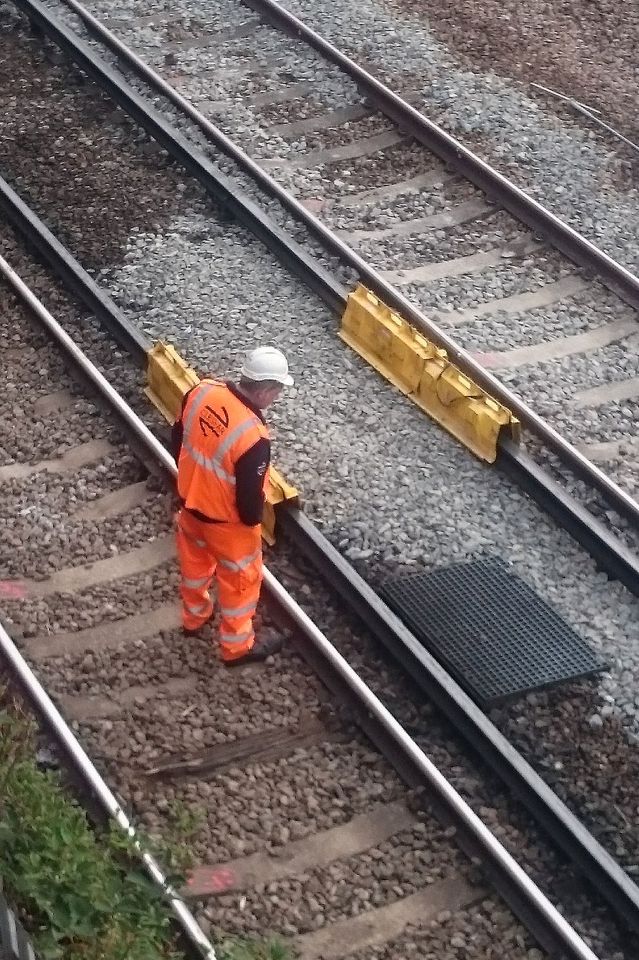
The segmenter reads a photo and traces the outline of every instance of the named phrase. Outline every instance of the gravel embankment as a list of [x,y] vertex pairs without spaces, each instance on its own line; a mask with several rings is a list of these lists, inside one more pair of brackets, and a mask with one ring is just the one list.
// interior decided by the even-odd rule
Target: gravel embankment
[[[162,837],[178,817],[193,816],[194,835],[180,841],[197,863],[214,863],[281,846],[343,824],[383,803],[413,801],[389,765],[330,703],[326,692],[295,652],[290,636],[287,651],[263,668],[229,673],[212,654],[210,640],[195,641],[169,628],[145,638],[97,649],[89,643],[82,652],[58,657],[54,653],[60,632],[79,630],[125,616],[152,611],[176,593],[175,570],[164,563],[143,577],[113,579],[106,588],[54,594],[36,609],[15,598],[2,613],[6,624],[31,657],[48,690],[76,720],[74,725],[92,756],[150,834]],[[233,894],[195,905],[206,933],[220,928],[238,935],[263,936],[267,930],[291,938],[394,902],[442,880],[463,878],[477,886],[484,882],[455,847],[454,833],[423,812],[413,827],[356,855],[248,892],[242,908]],[[94,470],[89,490],[82,470],[66,476],[67,485],[80,493],[63,508],[57,478],[40,490],[37,516],[19,505],[32,501],[30,482],[7,503],[7,520],[20,523],[20,536],[3,547],[3,575],[34,577],[126,552],[139,544],[133,534],[143,529],[143,543],[167,533],[166,515],[155,511],[160,494],[153,480],[141,508],[119,511],[118,522],[130,539],[114,544],[107,529],[100,543],[90,542],[91,522],[75,520],[74,512],[87,506],[126,481],[139,482],[140,470],[131,472],[130,454],[108,414],[103,415],[103,428],[123,462],[123,472],[114,478],[109,468]],[[238,760],[228,769],[202,776],[191,772],[174,783],[151,779],[148,771],[165,757],[188,759],[203,750],[276,729],[296,726],[312,715],[327,725],[311,745],[301,745],[279,760]],[[53,348],[34,370],[32,355],[46,344],[43,335],[4,286],[0,285],[0,346],[10,337],[14,350],[11,373],[24,391],[43,382],[59,390],[79,389]],[[46,424],[54,454],[76,449],[91,432],[93,407],[78,394],[73,418],[63,409],[51,411]],[[60,539],[53,569],[43,569],[32,544],[45,516],[53,516]],[[517,944],[534,949],[532,940],[512,916],[506,933],[495,923],[491,943],[507,960],[517,960],[510,931],[517,930]],[[11,424],[16,415],[10,393],[0,403],[1,423]],[[37,463],[41,453],[36,443],[30,456],[16,449],[21,464]],[[10,466],[14,437],[4,429],[1,436]],[[257,625],[261,633],[275,629],[264,609]],[[33,652],[31,638],[41,641]],[[41,643],[47,638],[51,653]]]
[[492,0],[463,0],[453,8],[436,0],[386,0],[385,6],[417,20],[458,54],[469,67],[519,80],[526,84],[537,83],[574,98],[602,112],[602,119],[636,142],[639,135],[635,105],[635,92],[639,79],[636,51],[639,46],[639,14],[635,6],[610,0],[591,0],[577,4],[568,0],[534,0],[524,8],[513,0],[497,3]]
[[[479,193],[438,167],[431,155],[407,142],[347,161],[275,168],[275,177],[309,204],[334,230],[341,231],[379,269],[392,270],[392,277],[423,310],[501,376],[572,441],[603,463],[615,479],[632,494],[637,488],[635,421],[637,362],[634,312],[564,259],[548,249],[526,251],[533,238],[505,213],[484,208],[459,225],[441,225],[403,237],[392,234],[400,225],[435,215],[455,215],[463,202],[479,203]],[[153,11],[154,23],[139,23],[140,7],[94,8],[117,18],[116,28],[146,59],[171,80],[254,156],[283,159],[298,164],[304,154],[391,129],[387,120],[378,114],[298,134],[271,126],[288,115],[316,117],[360,100],[354,85],[305,47],[262,25],[242,37],[225,38],[225,32],[250,19],[249,11],[235,0],[218,0],[216,4],[190,5],[187,35],[165,4],[150,4],[143,9]],[[375,203],[349,204],[362,193],[424,172],[424,168],[439,172],[430,186]],[[294,82],[307,84],[292,102],[267,107],[247,101],[266,83],[267,90],[283,90]],[[550,294],[547,305],[526,307],[503,299],[534,293]],[[593,333],[604,334],[603,346],[573,347],[571,339]],[[274,204],[267,202],[272,214],[305,242],[309,240]],[[407,271],[437,263],[434,277],[412,281]],[[494,255],[488,266],[478,267],[467,259],[487,251]],[[607,399],[607,390],[620,380],[626,381],[621,399]],[[182,129],[194,135],[182,116],[169,109],[166,114]],[[562,279],[568,288],[554,294],[551,287]],[[233,173],[233,166],[212,152],[225,170]],[[208,30],[212,36],[210,48],[200,42]],[[379,231],[367,238],[348,231]],[[520,354],[525,347],[536,348],[533,357]],[[169,67],[163,44],[172,44]],[[445,76],[453,81],[456,75],[449,63]],[[475,314],[455,317],[455,312],[469,309]],[[199,40],[196,48],[188,45],[193,35]],[[452,273],[447,269],[450,260],[457,261]],[[259,197],[253,184],[248,192]]]
[[[277,433],[277,461],[303,489],[310,511],[330,538],[375,582],[395,572],[495,552],[512,561],[517,571],[555,605],[586,638],[618,659],[613,673],[603,681],[602,692],[615,700],[613,718],[622,715],[638,668],[634,660],[636,601],[617,585],[607,583],[580,550],[500,477],[476,464],[341,346],[326,311],[239,228],[218,224],[195,193],[190,196],[183,196],[173,218],[160,229],[143,219],[130,225],[131,237],[121,263],[103,261],[111,287],[132,318],[153,335],[172,335],[181,351],[202,370],[224,373],[234,368],[238,351],[263,338],[283,344],[289,353],[297,384],[274,410],[272,419]],[[133,394],[138,378],[109,349],[107,340],[90,334],[98,352]],[[74,251],[79,257],[98,254],[99,230],[87,231],[90,237],[76,237]],[[135,604],[157,595],[155,578],[135,585]],[[575,729],[590,729],[591,703],[578,703]],[[158,728],[131,755],[159,749],[162,744]],[[158,572],[157,587],[165,597],[171,588],[170,571]],[[113,742],[106,738],[105,759],[121,743],[122,729],[116,726]],[[57,229],[57,203],[54,194],[44,211]],[[102,594],[109,605],[108,591],[95,591],[97,602],[87,604],[98,620]],[[564,700],[556,706],[552,723],[562,731]],[[628,745],[621,729],[618,737],[621,770]],[[595,701],[602,724],[613,724],[598,697]],[[178,638],[168,633],[162,640],[171,657]],[[109,678],[118,666],[109,662],[95,663]],[[353,763],[348,747],[339,746],[340,763]],[[36,166],[22,171],[36,184],[41,173]],[[249,824],[247,837],[253,842],[262,827]],[[69,629],[79,622],[67,600]],[[401,677],[394,689],[399,704],[404,697]],[[218,830],[212,809],[206,821]],[[201,707],[203,684],[194,701]],[[80,199],[81,177],[76,185],[76,202]],[[154,809],[143,797],[140,809]],[[584,764],[598,759],[596,748]],[[624,721],[634,723],[634,717],[626,710]],[[229,317],[233,324],[233,336],[228,336]],[[196,724],[189,723],[191,743]],[[37,604],[47,617],[47,604]],[[518,706],[528,717],[526,704]]]

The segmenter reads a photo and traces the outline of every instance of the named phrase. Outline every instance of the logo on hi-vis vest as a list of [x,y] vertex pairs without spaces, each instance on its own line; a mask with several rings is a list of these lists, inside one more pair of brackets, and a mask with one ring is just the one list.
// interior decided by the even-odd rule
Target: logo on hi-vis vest
[[[225,407],[221,407],[221,413],[213,409],[210,405],[206,405],[199,417],[199,424],[203,434],[205,437],[209,435],[208,430],[217,438],[222,437],[228,428],[230,420],[228,413]],[[205,411],[209,413],[210,417],[205,415]]]

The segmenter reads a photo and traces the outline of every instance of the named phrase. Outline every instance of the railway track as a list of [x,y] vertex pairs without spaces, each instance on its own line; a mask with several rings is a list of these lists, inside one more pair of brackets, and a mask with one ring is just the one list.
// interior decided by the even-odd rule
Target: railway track
[[[276,195],[285,208],[301,214],[307,227],[373,286],[387,295],[387,302],[402,309],[405,316],[447,349],[448,355],[493,396],[504,402],[535,435],[531,449],[538,456],[538,440],[542,442],[541,459],[547,469],[541,469],[503,434],[498,445],[498,462],[583,544],[602,566],[635,591],[637,582],[636,563],[626,547],[634,548],[638,511],[635,499],[565,439],[548,420],[542,418],[480,364],[439,326],[433,323],[368,263],[299,203],[257,164],[168,85],[155,74],[151,78],[154,85],[192,115],[217,146],[232,156],[252,177]],[[152,120],[147,109],[125,90],[116,75],[97,67],[87,51],[81,52],[76,42],[34,4],[27,0],[20,5],[87,69],[94,74],[139,121],[225,205],[288,264],[292,266],[331,307],[343,311],[347,293],[343,283],[297,245],[281,235],[276,224],[266,222],[251,205],[239,200],[228,181],[220,177],[158,117]],[[448,142],[444,134],[443,148],[435,135],[435,146],[450,160],[454,154],[466,175],[474,178],[551,236],[554,242],[580,261],[594,267],[633,304],[636,299],[637,279],[526,197],[471,155],[456,156],[464,149]],[[411,131],[423,142],[433,133],[418,113],[416,121],[406,104],[386,103],[393,95],[382,87],[382,107],[403,122],[412,121]],[[93,21],[91,26],[148,80],[150,70]],[[347,67],[361,83],[362,70],[349,62]],[[376,96],[380,85],[363,75]],[[75,0],[70,5],[92,18]],[[596,489],[604,493],[603,503],[595,494]],[[609,537],[601,527],[601,522],[610,529]],[[341,62],[338,52],[330,54]],[[558,466],[555,455],[564,463]]]
[[[637,278],[553,217],[436,128],[273,0],[227,1],[185,8],[176,22],[176,9],[136,8],[91,5],[93,12],[107,14],[117,34],[204,116],[241,147],[366,262],[374,265],[385,294],[390,287],[411,303],[485,369],[497,374],[503,389],[515,391],[590,460],[603,465],[630,494],[636,492],[634,428],[638,379],[635,361]],[[67,6],[82,11],[76,0]]]
[[[125,338],[126,340],[126,335]],[[122,331],[121,330],[121,332],[122,332]],[[129,332],[130,334],[130,331]]]
[[[59,339],[54,319],[2,259],[3,284],[2,339],[11,343],[7,374],[30,399],[31,429],[27,448],[10,429],[21,424],[10,392],[5,404],[3,446],[10,461],[0,467],[5,519],[12,533],[3,564],[4,617],[37,676],[32,673],[3,627],[0,633],[3,655],[85,780],[124,829],[129,826],[101,777],[151,834],[161,834],[179,809],[201,818],[190,842],[195,862],[185,892],[206,935],[215,927],[243,937],[276,931],[307,959],[364,955],[371,948],[411,952],[430,943],[485,944],[507,958],[534,947],[456,847],[457,823],[463,810],[501,869],[510,863],[536,909],[548,910],[570,956],[593,959],[595,955],[566,923],[427,759],[422,751],[271,575],[266,576],[271,599],[298,623],[276,665],[238,669],[231,676],[211,654],[209,642],[183,638],[179,629],[171,525],[165,477],[171,458],[143,424],[68,337],[66,350],[52,349],[41,327],[26,313],[26,303]],[[352,724],[362,710],[384,727],[397,761],[427,772],[448,812],[443,824],[406,788],[391,767]],[[350,691],[346,714],[335,704],[296,650],[302,634]],[[172,902],[193,943],[210,958],[215,956],[180,900]],[[262,610],[260,630],[281,630],[268,607]],[[93,385],[91,392],[70,365],[71,357]],[[102,775],[79,748],[68,722]],[[55,711],[41,684],[57,703],[67,722]],[[152,862],[155,880],[163,876]]]

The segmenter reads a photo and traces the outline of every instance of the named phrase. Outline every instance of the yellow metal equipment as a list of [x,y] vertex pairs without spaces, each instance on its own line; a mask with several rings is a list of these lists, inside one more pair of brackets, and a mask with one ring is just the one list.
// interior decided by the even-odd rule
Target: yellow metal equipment
[[199,383],[200,379],[197,374],[177,353],[173,347],[160,341],[154,345],[147,355],[147,386],[144,392],[169,423],[173,424],[177,418],[180,411],[183,397],[187,391]]
[[415,330],[400,316],[389,308],[373,293],[360,284],[349,296],[340,331],[341,338],[429,415],[481,459],[492,463],[496,460],[498,435],[505,428],[518,443],[520,435],[520,424],[510,411],[483,391],[450,362],[446,351],[439,348]]
[[[173,424],[180,413],[183,398],[185,393],[200,382],[200,377],[178,354],[173,347],[160,341],[148,352],[147,363],[147,386],[145,390],[146,395],[169,423]],[[299,494],[272,465],[269,472],[270,480],[265,491],[266,499],[262,523],[262,537],[271,546],[275,541],[275,506],[285,501],[299,505]]]

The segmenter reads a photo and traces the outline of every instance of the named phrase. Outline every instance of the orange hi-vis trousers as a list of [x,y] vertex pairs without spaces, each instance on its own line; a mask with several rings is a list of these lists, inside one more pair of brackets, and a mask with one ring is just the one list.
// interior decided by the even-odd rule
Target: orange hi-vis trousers
[[208,592],[211,582],[215,576],[221,619],[219,636],[222,660],[233,660],[247,653],[253,645],[255,639],[252,622],[259,597],[262,578],[262,557],[261,526],[250,527],[240,523],[207,523],[200,521],[183,508],[177,514],[177,549],[181,575],[182,618],[185,629],[192,630],[198,629],[211,617],[214,607]]

